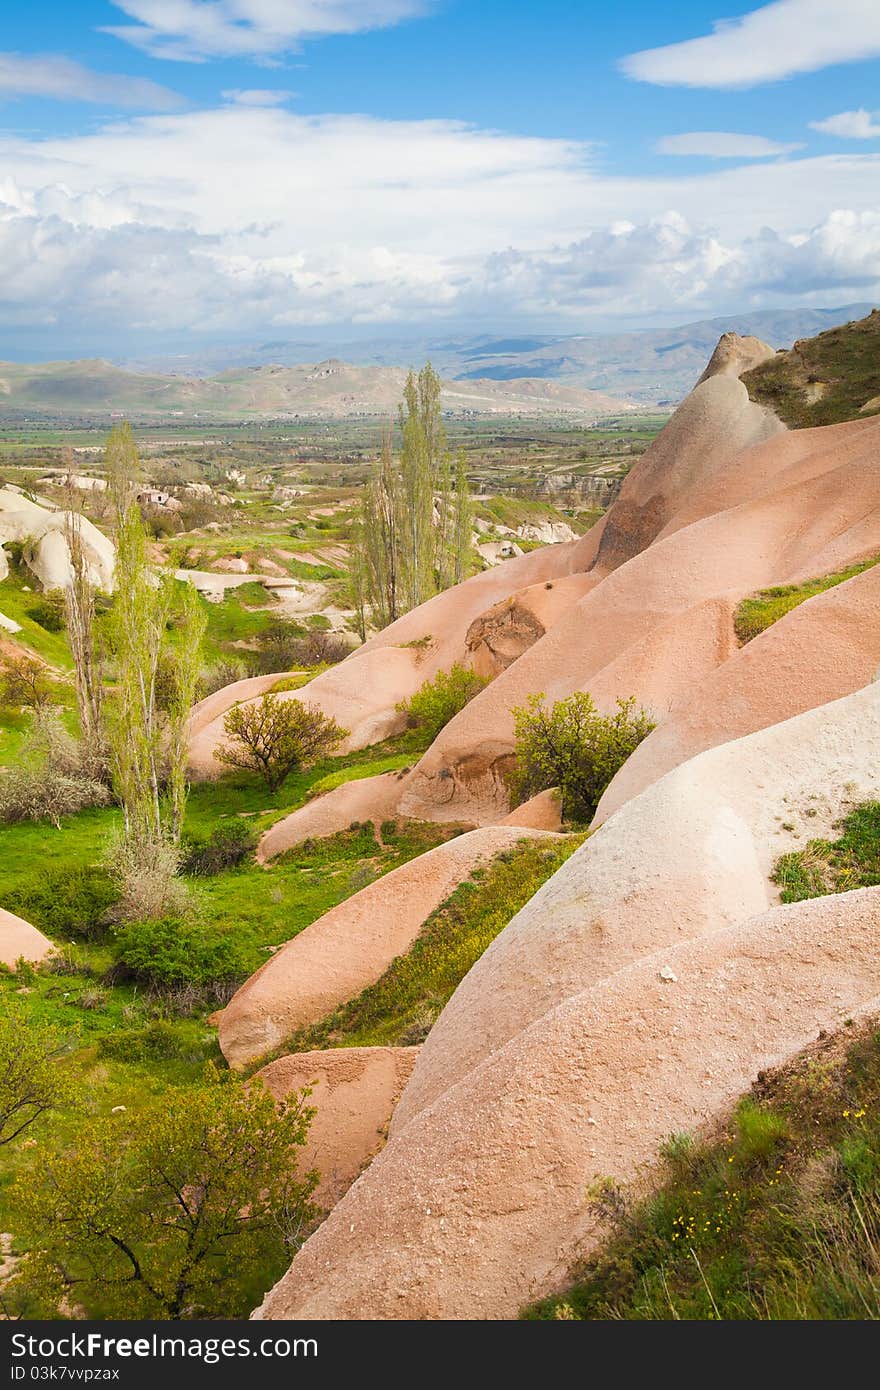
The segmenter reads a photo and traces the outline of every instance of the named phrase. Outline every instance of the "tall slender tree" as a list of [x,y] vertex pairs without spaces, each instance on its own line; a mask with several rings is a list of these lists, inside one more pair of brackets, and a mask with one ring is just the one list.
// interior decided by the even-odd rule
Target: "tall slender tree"
[[451,542],[452,566],[452,583],[457,584],[467,577],[470,566],[472,549],[473,508],[466,470],[465,451],[460,450],[456,461]]
[[65,606],[68,637],[74,664],[74,680],[81,734],[88,762],[94,770],[102,765],[104,740],[101,721],[103,692],[101,662],[98,654],[95,633],[95,591],[82,537],[81,496],[73,481],[72,458],[67,457],[68,471],[66,487],[65,537],[70,559],[70,581],[65,591]]
[[471,508],[463,457],[453,466],[442,415],[440,378],[429,363],[417,375],[409,372],[399,413],[401,444],[399,459],[394,461],[390,436],[383,439],[381,454],[366,487],[356,530],[352,566],[352,588],[361,634],[365,635],[367,608],[374,622],[382,627],[467,575],[470,555]]

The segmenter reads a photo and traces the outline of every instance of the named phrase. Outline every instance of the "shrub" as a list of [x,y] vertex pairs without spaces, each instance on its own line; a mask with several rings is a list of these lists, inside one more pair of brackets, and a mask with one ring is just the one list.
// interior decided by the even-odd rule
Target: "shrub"
[[184,846],[184,857],[181,867],[183,872],[195,876],[210,876],[239,866],[253,853],[258,839],[249,826],[237,820],[230,825],[217,827],[206,840],[201,842],[191,842]]
[[52,590],[41,596],[28,610],[28,616],[47,631],[53,633],[61,632],[66,626],[66,604],[64,592],[60,590]]
[[398,704],[396,708],[407,715],[410,726],[420,728],[432,743],[439,733],[487,684],[486,680],[459,663],[455,663],[448,672],[439,672],[433,681],[426,682],[409,700]]
[[117,888],[117,901],[113,910],[113,920],[118,921],[137,921],[185,914],[189,904],[189,890],[178,876],[182,856],[178,847],[163,838],[140,843],[122,838],[111,844],[106,863],[110,875]]
[[128,978],[141,981],[156,993],[191,986],[211,994],[232,983],[240,981],[248,972],[242,948],[234,938],[215,929],[198,926],[177,917],[153,921],[129,922],[116,931],[114,952],[118,968],[114,973],[115,978]]
[[56,941],[79,940],[96,941],[104,934],[110,911],[118,897],[118,891],[106,869],[99,866],[90,865],[64,868],[35,876],[27,887],[13,892],[5,901],[9,909],[24,917]]
[[262,696],[259,701],[235,706],[226,715],[224,727],[229,743],[215,751],[215,759],[228,766],[258,772],[271,792],[278,790],[288,775],[297,768],[307,766],[333,750],[347,734],[333,719],[326,716],[318,709],[294,699],[286,701],[271,693]]
[[195,1048],[191,1040],[181,1034],[181,1030],[167,1019],[153,1019],[145,1027],[119,1030],[99,1038],[98,1049],[102,1056],[126,1062],[139,1061],[191,1060],[195,1054],[205,1057],[205,1048]]
[[44,664],[29,656],[23,656],[12,661],[0,675],[0,703],[15,708],[41,709],[51,701],[53,687]]
[[521,801],[551,787],[559,787],[564,817],[578,823],[590,823],[604,791],[637,746],[655,726],[645,711],[637,708],[633,698],[618,700],[616,714],[604,716],[598,712],[590,695],[583,692],[577,692],[546,709],[543,694],[532,695],[527,705],[513,710],[517,744],[514,789]]
[[66,731],[58,715],[44,709],[35,715],[35,722],[23,746],[19,760],[0,774],[0,821],[8,822],[49,820],[58,828],[63,817],[90,807],[106,805],[110,799],[109,789],[86,770],[84,751]]

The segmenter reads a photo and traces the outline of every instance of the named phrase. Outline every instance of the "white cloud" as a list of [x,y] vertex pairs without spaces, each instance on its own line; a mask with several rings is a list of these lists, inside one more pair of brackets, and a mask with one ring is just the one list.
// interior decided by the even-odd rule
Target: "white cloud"
[[672,312],[697,316],[771,302],[835,303],[880,292],[880,153],[777,160],[664,178],[611,178],[592,166],[590,148],[568,141],[512,136],[443,121],[384,121],[358,116],[307,116],[282,108],[232,104],[216,110],[142,117],[74,137],[29,139],[0,135],[0,325],[51,326],[56,351],[84,321],[97,333],[122,335],[139,328],[227,335],[332,323],[424,323],[430,320],[540,323],[572,329],[599,319]]
[[277,89],[229,89],[222,92],[223,98],[231,103],[242,106],[261,107],[271,107],[284,105],[296,95],[293,91]]
[[846,139],[873,139],[880,138],[880,111],[870,112],[863,108],[857,110],[844,112],[829,117],[824,120],[810,123],[811,128],[823,133]]
[[18,53],[0,52],[0,101],[32,96],[151,110],[166,110],[181,104],[180,96],[150,80],[122,75],[95,72],[59,55],[23,55]]
[[137,23],[105,27],[105,31],[131,43],[155,57],[183,61],[200,61],[213,57],[237,57],[271,61],[273,57],[294,50],[302,40],[385,27],[425,13],[433,0],[112,0],[115,5]]
[[834,64],[869,59],[880,55],[880,6],[876,0],[778,0],[735,19],[719,19],[713,25],[713,34],[628,55],[620,65],[626,74],[635,79],[660,85],[681,85],[705,88],[745,87],[786,78],[795,74],[815,71]]
[[700,156],[712,158],[763,158],[785,154],[801,148],[800,144],[780,143],[765,137],[724,132],[691,132],[662,137],[655,146],[660,154],[680,156]]

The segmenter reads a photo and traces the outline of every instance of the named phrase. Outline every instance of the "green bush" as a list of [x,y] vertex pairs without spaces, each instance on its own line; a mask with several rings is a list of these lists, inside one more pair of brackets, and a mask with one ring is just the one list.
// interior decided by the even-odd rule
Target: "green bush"
[[421,729],[431,743],[442,729],[483,689],[488,682],[460,663],[455,663],[448,672],[439,672],[433,681],[428,681],[407,701],[400,702],[396,709],[407,714],[410,726]]
[[592,820],[603,792],[637,746],[656,726],[645,711],[637,708],[633,697],[618,700],[616,714],[601,716],[588,692],[576,692],[546,709],[543,694],[532,695],[527,706],[513,709],[517,745],[514,789],[520,802],[554,786],[561,792],[563,818],[586,825]]
[[238,821],[229,825],[217,827],[205,841],[189,841],[184,847],[184,856],[181,867],[183,872],[195,876],[211,876],[239,866],[251,855],[256,847],[257,837],[248,825]]
[[229,935],[210,928],[200,927],[180,919],[167,918],[162,920],[129,923],[117,929],[114,946],[118,974],[141,981],[158,992],[188,987],[210,990],[241,980],[248,972],[241,945]]
[[78,940],[97,941],[104,935],[108,914],[118,897],[118,891],[105,869],[90,865],[63,868],[36,876],[27,887],[18,889],[6,898],[5,905],[12,911],[23,917],[56,941]]
[[105,1057],[124,1062],[179,1060],[193,1060],[194,1051],[206,1060],[206,1048],[194,1048],[192,1040],[181,1033],[180,1027],[165,1019],[154,1019],[142,1028],[122,1029],[100,1037],[98,1044],[99,1053]]
[[66,626],[66,606],[64,593],[59,590],[53,590],[44,594],[28,608],[28,616],[47,631],[54,633],[62,631]]

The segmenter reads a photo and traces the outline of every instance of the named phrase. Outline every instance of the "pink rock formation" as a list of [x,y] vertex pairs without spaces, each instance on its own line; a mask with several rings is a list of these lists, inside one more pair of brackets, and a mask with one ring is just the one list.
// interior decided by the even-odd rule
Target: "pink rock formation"
[[532,797],[507,815],[500,824],[505,825],[559,832],[562,826],[561,813],[562,807],[560,794],[558,788],[551,788]]
[[256,858],[263,863],[310,838],[324,838],[346,830],[354,822],[373,822],[377,827],[395,816],[402,789],[403,773],[391,772],[368,778],[356,779],[315,798],[271,827],[261,838]]
[[863,687],[880,674],[880,569],[879,565],[807,601],[768,628],[694,686],[628,760],[607,789],[596,813],[595,824],[601,824],[618,808],[671,769],[705,749],[781,721]]
[[545,833],[498,826],[461,835],[404,864],[329,911],[280,949],[240,988],[219,1017],[219,1046],[232,1067],[242,1067],[273,1049],[297,1029],[317,1021],[378,979],[395,957],[407,951],[432,912],[479,864],[521,840]]
[[39,963],[52,953],[55,948],[52,942],[27,921],[0,907],[0,963],[11,969],[15,968],[17,962],[21,957],[33,964]]
[[336,1204],[385,1141],[389,1121],[418,1056],[418,1047],[355,1047],[306,1052],[283,1057],[257,1072],[256,1077],[278,1101],[309,1086],[313,1089],[307,1103],[316,1109],[299,1165],[302,1172],[318,1169],[320,1180],[315,1200],[326,1208]]
[[778,855],[826,832],[847,805],[880,794],[880,684],[703,754],[666,775],[610,818],[527,904],[466,977],[429,1035],[392,1122],[389,1144],[301,1252],[264,1305],[262,1317],[510,1317],[526,1299],[546,1291],[599,1236],[586,1194],[592,1180],[609,1176],[626,1185],[642,1177],[669,1132],[697,1127],[731,1103],[760,1071],[880,996],[880,890],[867,890],[781,908],[769,875]]

